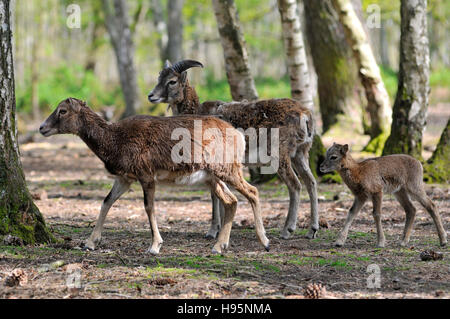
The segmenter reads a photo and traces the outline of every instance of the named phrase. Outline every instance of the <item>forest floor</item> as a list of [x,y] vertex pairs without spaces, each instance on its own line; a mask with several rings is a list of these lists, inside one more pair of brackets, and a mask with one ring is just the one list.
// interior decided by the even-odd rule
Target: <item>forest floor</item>
[[[328,289],[325,298],[450,298],[450,248],[440,247],[434,225],[429,215],[416,203],[418,211],[410,246],[405,248],[399,246],[404,224],[405,214],[391,194],[384,197],[382,222],[387,240],[386,249],[376,248],[376,233],[371,211],[371,203],[367,203],[353,223],[346,245],[342,248],[333,247],[333,243],[352,204],[352,196],[343,184],[319,184],[320,216],[329,224],[321,228],[316,239],[310,240],[305,238],[309,221],[309,206],[307,193],[303,188],[297,230],[289,240],[280,240],[280,232],[287,214],[288,194],[285,185],[275,181],[259,187],[265,228],[271,243],[271,251],[266,253],[256,238],[250,206],[240,195],[238,209],[231,234],[230,247],[224,255],[212,255],[211,251],[214,241],[204,237],[209,227],[211,206],[209,192],[200,186],[192,187],[158,187],[156,195],[156,209],[159,226],[164,242],[160,254],[156,257],[145,253],[151,241],[147,217],[144,211],[141,190],[137,184],[114,205],[107,218],[102,242],[96,251],[83,251],[79,247],[92,231],[103,199],[113,184],[102,164],[77,137],[57,136],[46,139],[37,136],[33,143],[21,145],[22,161],[30,190],[49,227],[60,243],[32,246],[5,246],[0,243],[0,298],[303,298],[304,288],[310,283],[320,283]],[[439,209],[446,231],[450,224],[450,185],[427,185],[427,192]],[[4,284],[6,277],[15,269],[22,269],[29,279],[20,286],[9,287]],[[381,288],[368,288],[369,265],[380,270]],[[443,253],[443,260],[421,261],[420,252],[431,250]]]

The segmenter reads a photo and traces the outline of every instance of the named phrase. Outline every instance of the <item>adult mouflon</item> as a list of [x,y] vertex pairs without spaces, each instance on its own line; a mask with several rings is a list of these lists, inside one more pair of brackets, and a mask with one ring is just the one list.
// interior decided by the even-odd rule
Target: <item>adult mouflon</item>
[[[246,182],[243,176],[241,160],[245,143],[243,136],[229,124],[214,117],[188,116],[178,116],[174,118],[146,116],[133,116],[112,124],[107,122],[90,109],[85,102],[72,98],[68,98],[60,103],[56,109],[40,127],[40,133],[47,137],[56,134],[74,134],[80,137],[87,145],[104,163],[107,170],[116,177],[113,188],[104,201],[95,227],[85,246],[90,249],[94,249],[100,240],[104,222],[109,209],[118,198],[128,190],[134,181],[138,181],[143,188],[145,209],[149,219],[152,235],[152,244],[147,251],[152,254],[158,254],[163,241],[158,229],[154,208],[155,184],[162,183],[189,185],[200,182],[207,184],[211,190],[221,201],[225,208],[224,226],[213,249],[213,253],[220,253],[228,247],[231,228],[237,205],[237,200],[226,184],[230,185],[247,198],[251,205],[254,213],[257,236],[267,251],[269,246],[261,217],[258,190]],[[189,134],[188,148],[183,150],[183,155],[196,153],[196,149],[200,144],[202,152],[197,160],[179,161],[173,158],[172,150],[179,142],[171,137],[175,129]],[[236,150],[236,157],[221,161],[207,160],[208,154]],[[231,139],[210,137],[204,138],[209,129],[225,137],[230,135],[236,137]],[[200,125],[202,130],[199,138],[194,130]]]
[[351,223],[367,200],[373,200],[373,216],[375,220],[377,231],[377,244],[380,248],[385,246],[385,238],[381,222],[381,212],[383,193],[392,193],[406,212],[406,220],[401,245],[404,246],[408,244],[415,219],[416,211],[411,199],[417,200],[427,211],[431,215],[437,230],[441,246],[446,245],[447,237],[439,213],[434,204],[426,194],[423,181],[423,167],[419,161],[408,155],[392,155],[368,159],[357,163],[350,155],[348,145],[335,144],[326,151],[326,158],[319,168],[324,173],[336,170],[355,196],[355,200],[349,212],[343,229],[340,233],[336,242],[336,246],[343,246],[346,240]]
[[[157,84],[147,97],[151,103],[168,103],[174,114],[188,114],[211,115],[216,116],[245,131],[255,129],[259,141],[261,141],[261,132],[269,131],[273,129],[279,129],[279,153],[276,160],[279,164],[276,171],[288,188],[290,201],[287,218],[281,234],[282,238],[287,239],[296,229],[301,187],[299,176],[306,186],[310,198],[311,212],[310,227],[307,238],[315,238],[319,227],[317,185],[309,165],[309,151],[311,147],[315,130],[313,117],[310,111],[298,101],[287,98],[234,102],[212,101],[200,102],[194,87],[190,86],[187,77],[187,70],[193,67],[204,67],[200,62],[193,60],[184,60],[171,65],[168,60],[159,76]],[[220,227],[220,219],[213,195],[213,215],[211,228],[206,237],[215,237]],[[245,165],[249,166],[264,167],[266,163],[245,161]],[[254,150],[250,150],[252,144],[247,142],[246,160]],[[271,141],[270,136],[266,141]]]

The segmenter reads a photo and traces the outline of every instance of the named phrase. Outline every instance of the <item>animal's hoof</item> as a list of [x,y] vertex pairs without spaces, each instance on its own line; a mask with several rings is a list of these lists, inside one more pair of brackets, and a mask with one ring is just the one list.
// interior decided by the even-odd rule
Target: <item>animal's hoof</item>
[[345,244],[342,242],[335,242],[335,246],[337,247],[341,247]]
[[219,251],[215,248],[212,249],[212,254],[217,255],[221,254],[221,251]]
[[270,250],[270,244],[268,244],[265,246],[265,249],[268,253]]
[[80,244],[80,248],[85,251],[94,251],[95,249],[95,244],[88,242],[83,242]]
[[281,233],[281,235],[280,235],[282,239],[286,240],[290,238],[291,237],[291,233],[288,229],[284,229]]
[[380,243],[376,245],[378,246],[376,247],[381,248],[385,248],[385,244],[384,243]]
[[311,239],[315,239],[317,236],[318,231],[314,229],[310,229],[306,236],[306,238]]
[[407,247],[408,243],[404,241],[402,241],[401,243],[400,241],[400,246],[403,247]]
[[443,242],[442,243],[441,241],[440,246],[445,247],[447,245],[447,241]]
[[213,234],[208,232],[205,236],[206,239],[215,239],[217,235],[218,234]]
[[152,255],[154,255],[154,256],[159,254],[159,250],[152,248],[151,248],[146,251],[146,252]]

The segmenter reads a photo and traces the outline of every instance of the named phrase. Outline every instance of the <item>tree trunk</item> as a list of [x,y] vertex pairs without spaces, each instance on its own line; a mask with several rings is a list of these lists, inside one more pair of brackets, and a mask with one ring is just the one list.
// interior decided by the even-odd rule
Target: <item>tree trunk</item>
[[[236,101],[247,100],[257,100],[258,96],[253,78],[251,74],[246,45],[244,37],[241,30],[237,10],[233,0],[214,0],[212,1],[224,54],[225,62],[225,67],[232,98]],[[262,183],[272,179],[276,175],[264,175],[260,173],[260,168],[249,168],[251,183]]]
[[15,116],[15,98],[14,75],[11,35],[9,0],[0,0],[0,52],[0,173],[0,235],[12,234],[23,239],[25,243],[46,242],[52,241],[52,235],[48,232],[43,218],[40,212],[33,202],[30,194],[27,188],[19,156],[19,152],[17,140],[17,130]]
[[369,42],[368,37],[359,18],[358,18],[350,0],[332,0],[335,8],[339,15],[340,21],[344,27],[346,38],[351,47],[358,66],[358,73],[362,84],[364,88],[367,100],[367,110],[370,116],[370,130],[371,142],[377,139],[380,151],[383,149],[383,144],[389,133],[390,127],[392,120],[392,111],[390,105],[389,96],[384,85],[379,68]]
[[442,183],[450,183],[450,119],[449,119],[436,148],[431,158],[427,162],[424,166],[424,178],[427,182]]
[[400,51],[400,61],[398,86],[396,98],[393,110],[393,118],[391,134],[386,142],[383,154],[408,154],[422,160],[422,137],[425,126],[426,114],[428,105],[429,83],[429,53],[427,31],[427,0],[401,0],[401,28]]
[[[290,78],[291,90],[292,98],[298,100],[313,113],[314,111],[314,105],[307,60],[300,20],[297,9],[297,4],[296,0],[278,0],[278,8],[280,13],[282,25],[284,42],[288,65],[288,70]],[[310,166],[313,173],[317,178],[319,164],[324,159],[325,149],[319,135],[316,134],[310,153]]]
[[136,109],[138,108],[137,81],[137,76],[134,61],[134,46],[130,29],[129,16],[126,1],[124,0],[102,0],[102,4],[105,15],[105,19],[106,25],[116,57],[121,85],[124,97],[126,107],[125,111],[122,115],[123,118],[136,114]]
[[304,0],[307,35],[311,50],[315,69],[318,77],[318,92],[320,103],[320,108],[323,125],[323,133],[327,131],[334,125],[338,123],[347,127],[355,127],[357,131],[362,131],[362,116],[361,101],[359,97],[357,89],[359,85],[357,75],[357,67],[352,54],[351,49],[346,42],[343,28],[339,21],[338,16],[331,3],[331,0]]
[[167,51],[166,55],[168,60],[174,63],[183,59],[183,25],[182,12],[184,0],[168,0],[168,19],[167,30],[168,38],[167,47]]
[[251,75],[246,45],[244,37],[241,31],[236,7],[233,0],[213,0],[212,2],[217,22],[225,59],[225,66],[228,80],[230,87],[233,100],[238,101],[245,99],[250,101],[258,99],[258,95],[255,86],[254,81]]
[[[161,0],[151,0],[150,5],[150,9],[152,10],[153,18],[153,22],[156,30],[159,36],[158,42],[158,46],[160,55],[161,64],[162,66],[167,58],[166,53],[168,39],[167,32],[167,26],[164,18],[164,14],[162,5]],[[175,63],[175,60],[170,62]]]

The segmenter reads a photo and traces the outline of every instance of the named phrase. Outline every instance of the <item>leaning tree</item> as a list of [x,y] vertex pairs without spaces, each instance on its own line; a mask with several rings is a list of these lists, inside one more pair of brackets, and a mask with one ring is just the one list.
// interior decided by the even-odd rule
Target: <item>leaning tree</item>
[[367,111],[370,117],[370,129],[369,131],[371,139],[369,143],[370,147],[365,149],[372,151],[381,152],[385,141],[389,134],[392,116],[392,112],[388,94],[383,82],[379,68],[372,50],[370,44],[368,36],[352,4],[352,0],[332,0],[341,22],[344,28],[347,41],[352,49],[358,68],[358,72],[367,100]]
[[238,101],[245,99],[250,101],[258,99],[258,95],[256,90],[254,81],[250,71],[250,66],[248,58],[248,54],[244,37],[242,33],[238,16],[236,6],[233,0],[213,0],[212,3],[217,22],[221,42],[224,54],[226,72],[233,100]]
[[422,160],[422,137],[425,126],[426,115],[428,106],[429,82],[429,66],[430,62],[427,31],[427,0],[401,0],[401,27],[400,50],[400,64],[398,76],[398,84],[397,93],[393,109],[393,118],[390,137],[387,140],[383,151],[383,155],[402,153],[411,155]]
[[26,184],[20,160],[17,138],[17,129],[15,115],[16,108],[15,97],[15,86],[11,36],[10,13],[10,0],[0,0],[0,122],[0,235],[11,234],[21,238],[25,243],[48,242],[53,238],[47,229],[43,218],[39,210],[34,204]]

